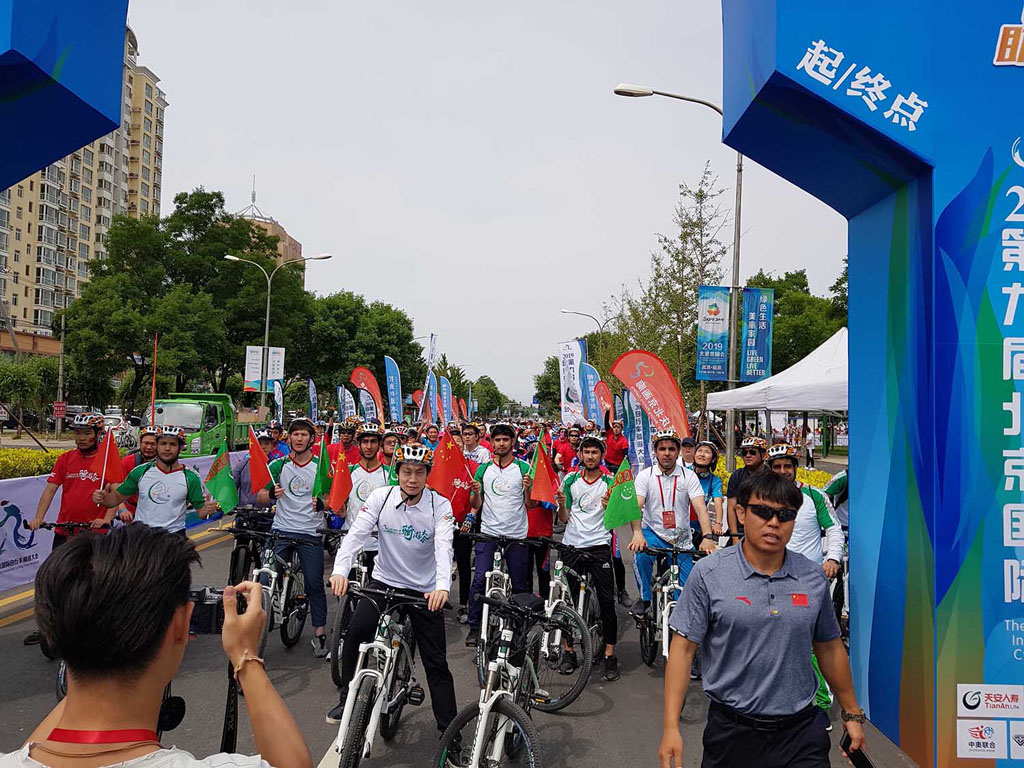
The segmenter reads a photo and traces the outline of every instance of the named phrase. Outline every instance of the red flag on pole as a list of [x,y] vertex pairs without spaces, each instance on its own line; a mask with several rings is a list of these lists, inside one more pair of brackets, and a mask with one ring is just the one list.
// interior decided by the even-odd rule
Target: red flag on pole
[[267,456],[256,438],[254,429],[250,425],[249,436],[249,464],[251,483],[251,492],[255,494],[273,481],[268,465]]
[[[339,451],[331,469],[332,473],[331,487],[328,502],[329,507],[335,511],[341,511],[345,506],[353,486],[347,458],[344,451]],[[326,456],[321,460],[327,460]]]
[[621,355],[611,366],[611,371],[629,390],[633,398],[647,414],[655,431],[673,427],[682,438],[690,436],[686,406],[676,381],[669,369],[658,356],[643,350],[631,350]]
[[415,405],[419,408],[421,401],[422,403],[424,393],[422,389],[416,389],[411,395],[413,401]]
[[556,503],[555,491],[558,484],[558,478],[546,449],[543,431],[537,444],[531,475],[533,479],[530,497],[534,501],[547,502],[552,504]]
[[459,398],[458,402],[459,408],[461,411],[463,419],[467,421],[469,420],[466,401],[462,398]]
[[467,461],[451,434],[446,431],[442,435],[437,448],[434,453],[434,463],[427,480],[428,485],[433,489],[447,498],[451,503],[456,520],[462,521],[470,510],[469,499],[472,477]]
[[115,483],[119,484],[125,480],[125,474],[120,455],[115,442],[111,429],[107,428],[91,467],[91,471],[101,477],[100,485],[101,489],[105,489],[107,483]]
[[607,383],[603,381],[598,381],[594,388],[594,392],[599,404],[601,411],[601,421],[607,420],[608,414],[613,410],[613,401],[611,393]]

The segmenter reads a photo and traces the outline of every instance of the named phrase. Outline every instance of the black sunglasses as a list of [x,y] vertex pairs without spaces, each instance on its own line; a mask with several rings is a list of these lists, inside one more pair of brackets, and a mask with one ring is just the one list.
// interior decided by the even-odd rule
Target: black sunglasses
[[745,449],[741,451],[741,456],[751,456],[760,454],[760,450],[755,448],[756,449]]
[[752,504],[746,507],[747,511],[756,515],[766,521],[770,521],[773,517],[777,516],[780,523],[786,523],[796,520],[799,510],[786,508],[778,509],[764,505]]

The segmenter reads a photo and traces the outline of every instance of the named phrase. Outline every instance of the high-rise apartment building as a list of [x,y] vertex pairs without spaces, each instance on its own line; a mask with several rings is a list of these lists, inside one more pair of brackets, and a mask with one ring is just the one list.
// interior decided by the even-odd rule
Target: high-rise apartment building
[[[263,229],[267,234],[278,238],[276,262],[279,265],[289,261],[298,261],[302,259],[302,244],[291,236],[281,224],[274,218],[264,214],[256,205],[256,193],[254,184],[250,205],[235,215],[246,220]],[[304,284],[305,278],[305,264],[299,264],[290,268],[300,274]]]
[[138,63],[138,41],[130,27],[126,30],[121,127],[0,192],[0,328],[9,320],[16,331],[49,335],[54,311],[67,307],[80,293],[82,283],[88,279],[88,262],[106,257],[105,242],[112,217],[122,212],[134,216],[160,214],[164,123],[167,101],[154,72]]

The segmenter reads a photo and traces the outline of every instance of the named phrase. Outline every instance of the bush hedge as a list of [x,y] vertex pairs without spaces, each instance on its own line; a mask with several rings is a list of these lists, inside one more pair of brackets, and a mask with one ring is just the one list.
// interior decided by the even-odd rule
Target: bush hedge
[[[831,480],[833,476],[826,472],[819,470],[810,470],[803,468],[797,468],[797,480],[803,483],[819,489],[824,488]],[[724,457],[720,457],[715,474],[722,479],[723,485],[723,493],[727,490],[730,473],[726,471],[726,462]]]
[[0,479],[5,479],[43,475],[49,474],[58,458],[67,449],[52,449],[48,452],[24,448],[16,448],[14,449],[0,449]]

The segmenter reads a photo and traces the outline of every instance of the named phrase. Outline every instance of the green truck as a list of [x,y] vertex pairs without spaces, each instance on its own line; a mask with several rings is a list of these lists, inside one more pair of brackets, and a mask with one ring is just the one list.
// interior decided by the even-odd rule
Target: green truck
[[[227,439],[230,450],[244,449],[248,444],[249,427],[258,429],[266,424],[266,414],[237,410],[231,398],[228,394],[172,393],[156,401],[155,424],[182,427],[188,432],[185,450],[181,454],[182,458],[216,454]],[[144,423],[148,423],[149,414],[147,409]]]

